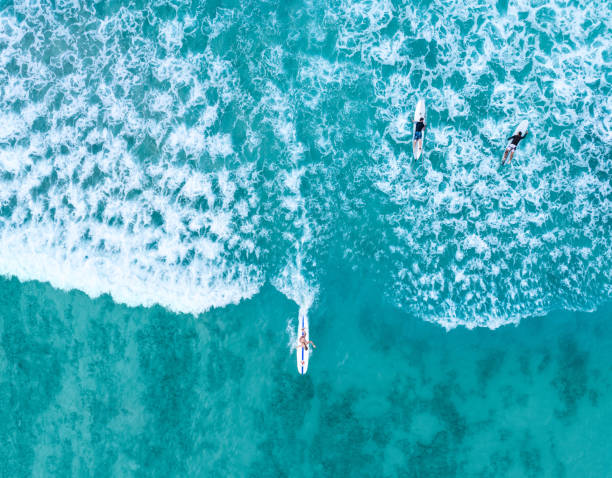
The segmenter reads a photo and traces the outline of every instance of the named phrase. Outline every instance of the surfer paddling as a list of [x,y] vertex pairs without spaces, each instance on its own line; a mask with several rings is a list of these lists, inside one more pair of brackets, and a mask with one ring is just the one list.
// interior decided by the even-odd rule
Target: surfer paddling
[[508,164],[512,160],[517,146],[521,140],[525,138],[529,130],[525,130],[525,134],[523,136],[521,131],[519,131],[514,135],[509,138],[510,142],[507,147],[504,154],[502,161],[502,165],[504,165],[509,154]]
[[419,121],[412,121],[416,123],[415,128],[413,144],[413,150],[416,150],[418,144],[418,151],[422,151],[423,137],[423,131],[426,127],[426,124],[424,120],[424,117],[420,117]]
[[306,339],[306,333],[304,330],[298,341],[298,348],[303,348],[308,351],[308,346],[311,345],[316,349],[316,345],[311,341]]

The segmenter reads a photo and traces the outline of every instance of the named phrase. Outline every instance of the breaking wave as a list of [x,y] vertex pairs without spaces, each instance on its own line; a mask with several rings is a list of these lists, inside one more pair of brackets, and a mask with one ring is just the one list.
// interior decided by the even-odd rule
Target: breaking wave
[[[339,263],[358,274],[372,273],[391,302],[420,318],[444,324],[494,327],[555,308],[588,310],[612,296],[611,207],[612,128],[610,78],[610,17],[607,2],[516,2],[437,1],[429,5],[373,0],[312,2],[297,6],[279,2],[247,2],[239,8],[219,8],[188,2],[156,2],[142,10],[121,2],[76,6],[71,2],[17,2],[0,13],[0,274],[45,281],[63,289],[80,289],[93,296],[109,292],[115,300],[132,305],[160,304],[175,311],[196,313],[251,297],[268,281],[306,310],[319,294],[334,294],[318,286],[325,269]],[[423,162],[413,163],[410,144],[411,118],[417,96],[426,99],[429,121]],[[531,130],[510,167],[498,167],[505,140],[525,117]]]

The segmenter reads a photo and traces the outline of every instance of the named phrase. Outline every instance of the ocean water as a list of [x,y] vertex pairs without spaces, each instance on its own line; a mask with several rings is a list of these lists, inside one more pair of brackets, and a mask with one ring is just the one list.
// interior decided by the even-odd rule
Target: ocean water
[[46,476],[314,476],[543,477],[605,477],[612,468],[609,434],[612,427],[612,303],[601,306],[597,313],[557,312],[493,330],[457,328],[448,332],[437,325],[406,317],[402,311],[384,304],[379,293],[356,280],[345,286],[336,297],[323,298],[311,315],[317,348],[306,376],[296,374],[295,357],[287,347],[286,322],[294,320],[299,308],[269,284],[251,299],[198,316],[174,314],[159,306],[132,308],[114,303],[107,294],[93,301],[80,291],[66,293],[36,282],[21,283],[14,279],[0,281],[0,457],[0,475],[13,477]]
[[[0,1],[0,414],[0,474],[8,476],[293,476],[314,472],[330,476],[605,476],[612,467],[606,448],[612,417],[612,171],[612,9],[608,1],[295,1]],[[311,337],[317,345],[307,377],[297,376],[293,348],[299,310],[310,316]],[[412,160],[410,120],[418,97],[426,100],[428,125],[423,160]],[[499,167],[506,141],[523,118],[531,127],[510,166]]]

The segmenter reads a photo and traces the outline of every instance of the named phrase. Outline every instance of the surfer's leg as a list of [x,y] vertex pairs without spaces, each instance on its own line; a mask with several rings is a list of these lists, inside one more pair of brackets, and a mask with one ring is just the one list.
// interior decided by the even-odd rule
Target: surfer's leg
[[508,157],[508,153],[509,154],[508,163],[511,161],[515,151],[516,147],[516,146],[512,144],[507,147],[504,157],[505,155],[505,158],[504,159]]

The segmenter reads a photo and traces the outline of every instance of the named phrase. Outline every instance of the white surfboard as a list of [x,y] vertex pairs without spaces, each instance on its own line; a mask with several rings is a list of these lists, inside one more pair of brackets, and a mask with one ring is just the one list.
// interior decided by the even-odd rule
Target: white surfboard
[[422,130],[422,139],[421,146],[414,146],[414,134],[416,131],[416,123],[423,117],[426,123],[426,115],[425,104],[424,99],[420,99],[417,104],[415,111],[414,119],[413,136],[413,151],[415,159],[419,159],[422,153],[423,149],[422,144],[424,144],[425,129]]
[[306,374],[308,367],[308,362],[311,351],[311,344],[306,351],[303,347],[298,347],[299,343],[299,339],[304,332],[307,343],[309,340],[309,332],[308,317],[306,311],[302,311],[300,308],[299,317],[299,323],[297,341],[296,348],[297,354],[297,366],[299,374]]

